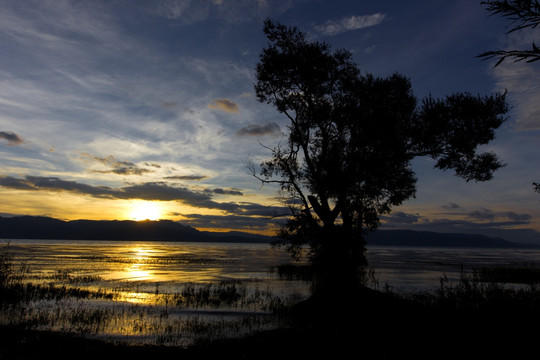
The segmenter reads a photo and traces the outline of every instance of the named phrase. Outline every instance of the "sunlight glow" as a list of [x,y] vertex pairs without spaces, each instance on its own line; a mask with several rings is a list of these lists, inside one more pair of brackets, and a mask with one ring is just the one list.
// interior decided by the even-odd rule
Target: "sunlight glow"
[[158,203],[145,201],[143,202],[138,202],[133,204],[130,213],[130,218],[131,218],[137,221],[148,220],[159,220],[162,216],[162,211],[161,207]]

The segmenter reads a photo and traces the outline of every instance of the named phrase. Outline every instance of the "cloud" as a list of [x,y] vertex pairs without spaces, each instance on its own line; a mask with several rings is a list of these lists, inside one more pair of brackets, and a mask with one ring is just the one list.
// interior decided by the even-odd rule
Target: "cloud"
[[421,218],[421,216],[417,214],[410,214],[403,212],[396,212],[389,215],[385,216],[382,217],[382,219],[386,225],[391,226],[396,225],[411,224],[418,223]]
[[243,194],[242,192],[237,190],[231,189],[226,190],[221,188],[217,188],[215,189],[211,189],[205,190],[208,192],[221,195],[228,195],[243,196]]
[[[135,163],[130,162],[117,160],[114,156],[110,155],[106,157],[100,157],[91,155],[87,153],[83,153],[82,156],[85,158],[96,161],[106,166],[112,167],[111,169],[103,170],[92,170],[93,172],[100,173],[112,173],[120,175],[141,175],[145,173],[149,173],[154,171],[138,167]],[[150,164],[148,165],[157,168],[160,166],[156,164]]]
[[489,209],[481,208],[483,209],[473,211],[468,214],[468,217],[471,218],[483,221],[492,221],[496,219],[496,218],[507,219],[511,221],[517,222],[525,224],[528,224],[533,217],[529,214],[524,213],[520,214],[510,211],[495,212]]
[[540,103],[538,99],[540,95],[540,84],[535,80],[537,77],[537,71],[534,65],[525,63],[514,63],[507,60],[494,69],[495,76],[498,88],[508,90],[508,99],[514,106],[516,114],[516,126],[518,130],[535,130],[540,129]]
[[17,134],[7,131],[0,131],[0,139],[6,140],[8,143],[8,145],[18,145],[24,142],[23,141]]
[[[496,87],[498,91],[508,90],[508,100],[514,106],[517,130],[536,130],[540,129],[540,103],[538,99],[540,95],[540,85],[537,80],[538,70],[534,63],[532,64],[524,62],[514,62],[515,59],[509,58],[492,70],[496,81]],[[506,34],[501,40],[501,44],[502,50],[530,49],[534,39],[540,37],[540,29],[536,29]],[[496,59],[491,62],[495,65]]]
[[207,178],[207,176],[203,175],[177,175],[173,176],[169,176],[165,177],[165,179],[174,180],[195,181],[199,181]]
[[382,218],[381,229],[406,229],[420,231],[426,231],[446,233],[459,233],[480,234],[492,237],[502,238],[510,241],[528,243],[533,243],[540,244],[540,233],[533,230],[523,228],[524,225],[529,225],[532,219],[531,215],[523,213],[518,213],[511,211],[495,211],[483,208],[467,213],[464,212],[460,213],[452,212],[453,218],[437,218],[402,212],[396,212]]
[[178,102],[174,101],[164,101],[162,104],[163,107],[168,108],[174,108],[178,106]]
[[237,136],[262,136],[266,135],[275,136],[281,135],[281,130],[278,124],[273,122],[264,125],[252,124],[240,129],[236,133]]
[[219,98],[214,100],[214,102],[208,105],[209,108],[224,111],[228,113],[235,113],[233,114],[239,113],[239,109],[238,105],[231,100],[226,98]]
[[370,27],[375,26],[381,23],[385,18],[387,14],[380,13],[377,13],[370,15],[352,16],[346,17],[336,21],[331,20],[322,25],[315,26],[316,30],[323,35],[332,36],[343,33],[348,31],[357,30]]
[[163,182],[149,182],[137,184],[133,184],[118,188],[103,186],[97,186],[61,179],[56,177],[28,176],[17,178],[10,176],[0,176],[0,186],[17,190],[36,191],[69,192],[99,198],[131,200],[136,199],[154,201],[177,201],[194,207],[220,210],[230,213],[247,216],[272,216],[284,211],[282,208],[267,206],[259,204],[246,202],[215,202],[211,197],[216,194],[224,194],[242,196],[242,192],[231,189],[227,190],[221,189],[208,189],[200,191],[194,190],[184,187],[175,187]]
[[455,203],[451,202],[447,204],[442,206],[442,208],[447,209],[461,209],[461,206]]
[[182,220],[182,223],[189,225],[196,228],[216,228],[239,229],[249,229],[261,231],[270,230],[274,222],[274,221],[261,217],[255,217],[240,215],[213,215],[191,214],[179,214],[188,219]]

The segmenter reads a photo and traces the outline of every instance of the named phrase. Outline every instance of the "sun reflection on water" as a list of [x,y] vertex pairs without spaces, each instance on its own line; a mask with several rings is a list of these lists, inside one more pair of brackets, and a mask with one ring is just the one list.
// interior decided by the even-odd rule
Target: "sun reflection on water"
[[152,250],[144,247],[136,247],[128,251],[133,254],[132,256],[132,261],[124,270],[128,275],[128,280],[133,281],[150,281],[154,279],[154,274],[149,268],[149,263],[151,259]]

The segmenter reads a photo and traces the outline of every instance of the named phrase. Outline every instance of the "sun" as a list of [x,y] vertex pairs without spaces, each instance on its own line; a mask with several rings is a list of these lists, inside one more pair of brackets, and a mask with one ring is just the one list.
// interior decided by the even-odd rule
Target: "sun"
[[160,206],[156,203],[152,202],[138,202],[133,204],[130,211],[130,218],[137,221],[146,220],[157,220],[161,218],[162,214],[162,210]]

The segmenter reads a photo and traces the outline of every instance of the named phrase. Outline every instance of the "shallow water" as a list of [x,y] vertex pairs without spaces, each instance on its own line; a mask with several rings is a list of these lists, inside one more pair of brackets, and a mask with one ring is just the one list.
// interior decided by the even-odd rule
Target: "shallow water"
[[[123,287],[131,289],[133,301],[143,301],[146,293],[174,293],[182,283],[215,283],[228,280],[238,280],[256,284],[261,288],[268,288],[278,296],[298,295],[304,296],[309,293],[309,285],[300,281],[281,280],[268,272],[271,266],[293,262],[285,251],[271,248],[269,244],[259,244],[176,242],[97,241],[33,240],[9,240],[11,250],[19,264],[25,264],[35,281],[50,282],[54,280],[80,280],[75,282],[95,288],[114,288]],[[526,249],[443,248],[394,247],[368,247],[367,255],[370,265],[375,269],[375,276],[380,286],[387,284],[393,288],[408,290],[428,290],[438,286],[443,275],[450,280],[457,280],[462,269],[466,271],[485,266],[503,265],[514,266],[540,266],[540,250]]]
[[[31,240],[10,240],[9,247],[17,266],[27,269],[26,280],[35,283],[51,284],[114,293],[114,299],[62,298],[58,300],[35,300],[18,308],[4,308],[0,318],[2,324],[25,324],[35,329],[65,331],[118,341],[171,345],[188,345],[197,339],[240,335],[248,332],[282,326],[281,319],[256,302],[226,307],[179,305],[175,302],[182,291],[191,286],[210,286],[241,282],[248,294],[264,294],[258,298],[267,301],[275,296],[295,302],[310,295],[309,284],[298,280],[283,280],[268,271],[271,266],[292,262],[288,254],[281,250],[272,249],[269,244],[252,244],[169,242],[95,241]],[[374,268],[379,287],[387,286],[396,290],[432,290],[438,287],[442,276],[457,282],[462,269],[466,271],[485,266],[540,266],[540,250],[382,247],[368,247],[367,255],[370,265]]]
[[304,282],[281,280],[270,273],[270,267],[291,261],[290,256],[281,250],[272,249],[269,244],[255,244],[174,242],[106,241],[25,240],[9,240],[10,250],[18,264],[22,264],[30,270],[30,280],[47,283],[67,281],[76,282],[78,286],[86,286],[94,288],[131,288],[131,295],[126,290],[127,300],[144,302],[145,294],[158,293],[173,293],[178,290],[178,286],[190,283],[199,284],[215,283],[232,280],[255,284],[260,288],[270,288],[273,293],[280,296],[289,296],[297,293],[306,294],[308,287]]

